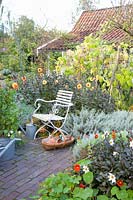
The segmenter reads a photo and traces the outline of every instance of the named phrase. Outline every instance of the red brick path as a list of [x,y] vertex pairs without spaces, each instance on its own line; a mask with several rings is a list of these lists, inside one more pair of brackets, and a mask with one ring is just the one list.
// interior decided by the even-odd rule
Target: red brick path
[[29,141],[22,147],[17,148],[16,153],[16,154],[13,159],[8,161],[0,162],[0,200],[20,200],[24,199],[29,200],[29,196],[35,194],[40,182],[41,182],[49,175],[53,173],[56,173],[70,166],[72,162],[72,154],[69,147],[61,149],[49,151],[44,150],[42,146],[40,141]]

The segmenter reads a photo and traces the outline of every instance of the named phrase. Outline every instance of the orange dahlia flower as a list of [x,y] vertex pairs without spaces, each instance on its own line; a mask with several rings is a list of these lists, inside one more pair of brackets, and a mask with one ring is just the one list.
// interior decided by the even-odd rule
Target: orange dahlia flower
[[22,76],[21,79],[24,83],[26,80],[26,76]]
[[13,89],[18,90],[19,87],[17,82],[13,82],[15,83],[12,83],[12,87]]
[[41,78],[42,77],[45,75],[42,73],[39,74]]
[[78,85],[77,83],[77,88],[78,90],[82,89],[82,85],[79,83]]
[[42,82],[43,85],[46,85],[47,83],[46,79],[45,81],[44,79]]
[[90,88],[91,87],[91,83],[89,82],[87,82],[86,85],[87,88]]
[[38,73],[42,73],[43,71],[43,70],[40,66],[38,69]]

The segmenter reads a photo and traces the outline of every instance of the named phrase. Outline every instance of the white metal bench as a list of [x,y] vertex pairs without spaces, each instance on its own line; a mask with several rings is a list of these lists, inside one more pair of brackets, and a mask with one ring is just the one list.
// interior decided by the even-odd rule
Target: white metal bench
[[[57,94],[57,96],[55,100],[47,101],[42,99],[38,99],[35,101],[35,105],[36,109],[33,114],[32,116],[32,120],[34,118],[40,119],[43,125],[35,132],[34,139],[35,139],[38,133],[43,127],[47,126],[54,129],[54,133],[56,133],[58,131],[62,133],[69,134],[64,130],[62,129],[66,121],[70,107],[74,104],[72,104],[72,99],[73,93],[72,91],[60,90],[59,90]],[[51,103],[53,104],[50,112],[47,114],[38,113],[39,110],[41,106],[41,103]],[[55,124],[54,121],[60,121],[61,123],[61,124],[58,128]],[[62,108],[64,112],[64,115],[63,115]],[[32,121],[33,123],[33,120]]]

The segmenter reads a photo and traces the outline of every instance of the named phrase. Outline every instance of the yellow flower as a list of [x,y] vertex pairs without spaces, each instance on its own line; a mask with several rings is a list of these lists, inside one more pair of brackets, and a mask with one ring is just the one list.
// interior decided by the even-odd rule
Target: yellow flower
[[77,88],[78,90],[82,89],[82,85],[79,83],[78,85],[77,83]]
[[82,72],[85,72],[85,67],[81,66],[80,69]]
[[95,79],[95,77],[91,77],[90,80],[90,81],[94,81]]
[[99,75],[96,75],[96,79],[98,82],[99,78]]
[[47,81],[45,80],[43,80],[42,84],[45,85],[47,84]]
[[60,66],[56,66],[55,68],[58,73],[61,69],[61,67]]
[[43,71],[43,70],[40,66],[38,69],[38,73],[42,73]]
[[86,85],[87,88],[90,88],[91,87],[91,83],[89,82],[87,82]]

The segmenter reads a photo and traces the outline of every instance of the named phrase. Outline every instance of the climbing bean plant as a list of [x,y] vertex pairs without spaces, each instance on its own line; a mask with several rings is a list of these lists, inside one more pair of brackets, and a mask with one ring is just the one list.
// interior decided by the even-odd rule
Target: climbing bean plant
[[91,90],[96,89],[100,87],[102,91],[106,91],[110,93],[110,95],[115,99],[116,103],[118,109],[127,109],[133,102],[132,98],[133,88],[133,55],[132,53],[133,49],[128,47],[130,46],[122,42],[117,46],[114,44],[109,44],[101,39],[90,36],[87,36],[84,41],[84,42],[79,45],[74,51],[68,50],[63,57],[59,57],[57,62],[56,71],[58,72],[62,69],[64,70],[66,75],[70,75],[76,77],[77,80],[81,87],[77,88],[84,91],[83,84],[85,81],[87,85]]

